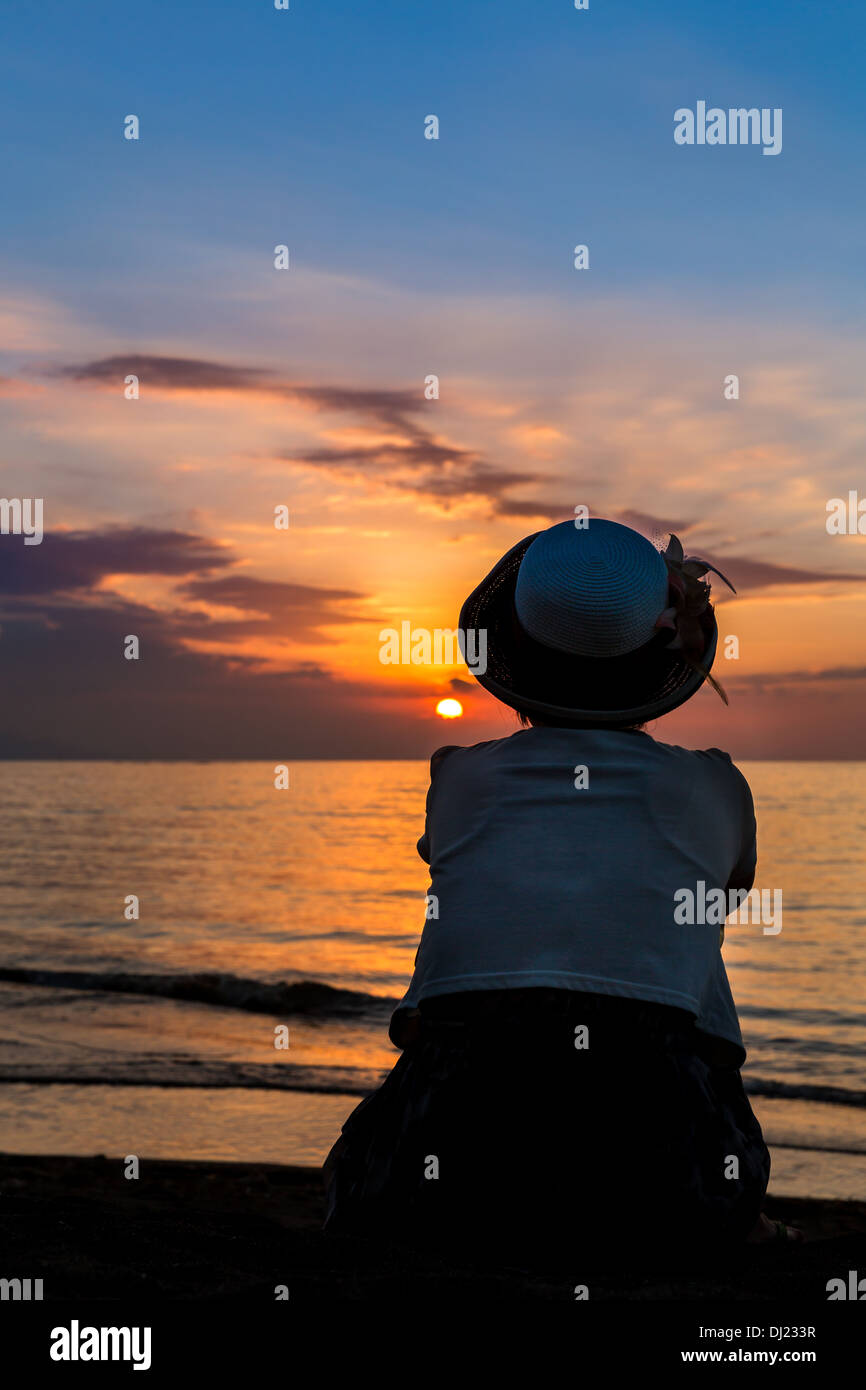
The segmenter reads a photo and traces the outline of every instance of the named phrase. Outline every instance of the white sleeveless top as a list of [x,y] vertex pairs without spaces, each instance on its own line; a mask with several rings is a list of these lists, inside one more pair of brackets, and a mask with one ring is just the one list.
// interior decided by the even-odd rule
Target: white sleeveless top
[[432,757],[425,830],[417,849],[432,870],[427,913],[411,984],[392,1021],[391,1036],[399,1044],[402,1017],[426,998],[466,991],[545,986],[648,1000],[690,1011],[700,1029],[742,1048],[741,1034],[720,948],[718,924],[680,925],[674,917],[678,889],[751,887],[756,863],[756,828],[750,788],[727,754],[717,749],[694,751],[661,743],[642,732],[531,727],[505,738],[472,746],[441,749]]

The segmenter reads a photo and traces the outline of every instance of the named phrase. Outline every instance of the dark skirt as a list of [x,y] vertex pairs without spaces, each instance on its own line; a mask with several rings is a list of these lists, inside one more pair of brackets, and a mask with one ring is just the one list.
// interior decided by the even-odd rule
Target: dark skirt
[[769,1177],[770,1156],[742,1085],[738,1057],[699,1033],[690,1014],[668,1006],[561,990],[529,989],[454,995],[423,1004],[417,1038],[404,1051],[383,1084],[351,1113],[325,1165],[328,1232],[379,1235],[502,1256],[538,1258],[582,1249],[728,1247],[740,1244],[759,1216]]

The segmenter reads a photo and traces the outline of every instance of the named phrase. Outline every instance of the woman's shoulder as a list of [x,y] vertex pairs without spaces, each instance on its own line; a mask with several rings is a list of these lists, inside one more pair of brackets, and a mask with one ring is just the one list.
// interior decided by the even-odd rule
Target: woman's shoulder
[[450,758],[452,762],[475,756],[482,757],[495,753],[503,746],[510,742],[509,738],[490,740],[470,745],[445,745],[435,750],[431,756],[430,761],[431,776],[435,775],[446,759]]
[[747,779],[727,751],[714,747],[703,749],[690,749],[674,745],[655,743],[656,747],[660,749],[681,767],[691,766],[696,781],[704,781],[709,786],[730,788],[736,797],[751,802],[751,792]]
[[661,752],[662,756],[667,756],[685,761],[701,762],[707,765],[723,765],[736,768],[731,756],[728,752],[717,747],[711,747],[704,749],[692,749],[672,744],[663,743],[657,740],[652,740],[653,746]]
[[449,754],[459,750],[460,745],[445,745],[435,750],[430,757],[430,770],[431,778],[434,776],[444,760]]
[[509,760],[503,756],[503,750],[510,742],[509,737],[466,745],[445,745],[435,750],[430,759],[430,780],[429,793],[448,798],[471,796],[474,800],[483,795],[501,773],[504,763]]

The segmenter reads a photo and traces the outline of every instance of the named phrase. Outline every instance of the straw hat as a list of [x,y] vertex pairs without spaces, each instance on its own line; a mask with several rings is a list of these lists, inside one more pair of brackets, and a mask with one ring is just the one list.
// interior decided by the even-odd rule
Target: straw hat
[[486,671],[471,669],[478,682],[508,706],[577,723],[618,724],[641,723],[669,712],[689,699],[707,678],[725,699],[725,695],[709,673],[716,653],[718,631],[704,576],[713,567],[700,560],[684,559],[680,543],[673,535],[664,553],[632,528],[609,520],[591,518],[579,525],[569,520],[522,539],[498,563],[462,605],[459,630],[487,630]]

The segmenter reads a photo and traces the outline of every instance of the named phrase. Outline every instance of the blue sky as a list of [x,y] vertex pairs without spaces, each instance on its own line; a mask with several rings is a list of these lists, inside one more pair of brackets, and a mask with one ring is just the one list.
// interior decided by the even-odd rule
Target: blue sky
[[[354,3],[295,0],[285,13],[265,3],[140,4],[129,8],[92,3],[20,6],[6,18],[0,84],[5,202],[4,259],[13,276],[59,290],[71,281],[98,300],[103,279],[113,273],[183,280],[188,262],[203,245],[228,258],[285,240],[299,265],[375,277],[418,289],[574,290],[569,248],[578,240],[591,245],[592,278],[582,293],[639,290],[791,310],[795,301],[828,318],[851,319],[862,312],[864,99],[862,65],[866,20],[860,6],[793,3],[676,6],[592,1],[589,12],[576,12],[566,3]],[[784,148],[778,159],[744,148],[682,149],[672,143],[673,110],[701,98],[720,105],[784,108]],[[121,139],[121,119],[133,111],[143,122],[138,145]],[[439,142],[423,140],[423,117],[433,111],[442,121]]]

